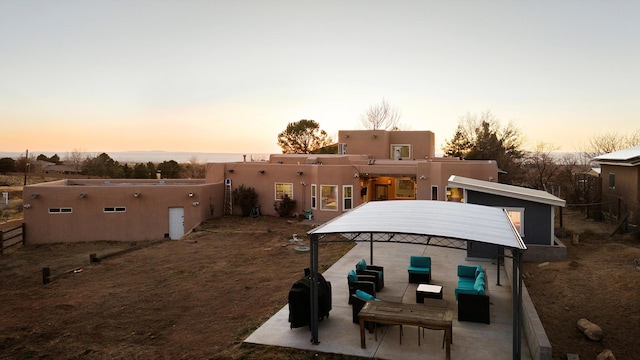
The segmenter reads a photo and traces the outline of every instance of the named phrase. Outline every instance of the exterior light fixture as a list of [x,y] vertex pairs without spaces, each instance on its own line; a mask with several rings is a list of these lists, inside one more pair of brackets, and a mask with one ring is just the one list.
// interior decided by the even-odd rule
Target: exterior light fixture
[[265,172],[265,170],[259,170],[258,173],[260,174],[264,174]]
[[197,201],[195,202],[194,203],[193,201],[192,206],[196,207],[199,206],[200,203]]
[[35,193],[33,194],[31,194],[30,197],[31,199],[35,199],[39,197],[39,194]]
[[421,180],[424,180],[428,178],[424,175],[422,175],[418,178]]
[[355,178],[359,178],[359,173],[354,173],[353,177]]
[[227,169],[226,172],[229,173],[233,173],[234,171],[234,169]]
[[23,207],[24,209],[28,209],[32,207],[31,206],[30,204],[24,204]]
[[132,195],[136,198],[138,198],[141,194],[139,192],[137,192]]
[[191,192],[187,195],[190,197],[194,197],[195,194],[192,192]]
[[79,196],[79,198],[86,198],[87,196],[87,194],[85,193],[81,193]]
[[302,171],[298,171],[297,174],[299,176],[303,175],[303,172]]

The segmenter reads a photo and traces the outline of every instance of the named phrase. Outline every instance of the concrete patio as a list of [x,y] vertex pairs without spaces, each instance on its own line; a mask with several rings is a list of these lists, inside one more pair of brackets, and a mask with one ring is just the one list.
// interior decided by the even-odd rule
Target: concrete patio
[[[415,291],[417,284],[408,284],[407,266],[411,255],[423,255],[432,257],[432,284],[443,285],[443,297],[454,310],[453,327],[453,343],[451,347],[451,358],[456,359],[490,359],[495,360],[512,358],[512,290],[503,268],[500,273],[501,286],[496,285],[497,276],[496,265],[489,262],[465,260],[466,252],[461,250],[414,244],[374,243],[374,265],[384,266],[385,286],[376,296],[386,301],[415,303]],[[374,333],[366,332],[366,349],[360,348],[359,325],[352,322],[352,309],[348,302],[347,274],[362,257],[369,263],[370,245],[366,243],[358,243],[355,247],[326,271],[323,275],[332,284],[332,308],[329,318],[319,322],[319,344],[315,345],[310,342],[311,334],[309,327],[291,329],[288,321],[289,309],[285,306],[247,338],[244,342],[294,348],[330,353],[337,353],[371,358],[400,360],[419,359],[445,359],[445,351],[442,347],[443,331],[426,330],[418,346],[418,331],[416,327],[404,326],[401,345],[399,326],[380,327],[377,331],[377,342]],[[491,300],[491,324],[484,324],[458,321],[454,292],[457,282],[457,268],[458,264],[481,265],[485,268],[488,278],[488,288]],[[522,342],[522,359],[531,359],[530,351],[523,337]]]

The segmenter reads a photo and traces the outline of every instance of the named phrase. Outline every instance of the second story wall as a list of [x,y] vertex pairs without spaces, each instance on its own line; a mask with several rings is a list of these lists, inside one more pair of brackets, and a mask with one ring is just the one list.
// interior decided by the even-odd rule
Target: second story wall
[[339,143],[346,144],[346,154],[367,154],[372,159],[418,160],[430,159],[435,157],[435,136],[433,132],[429,131],[395,131],[373,130],[345,130],[339,132],[338,139]]

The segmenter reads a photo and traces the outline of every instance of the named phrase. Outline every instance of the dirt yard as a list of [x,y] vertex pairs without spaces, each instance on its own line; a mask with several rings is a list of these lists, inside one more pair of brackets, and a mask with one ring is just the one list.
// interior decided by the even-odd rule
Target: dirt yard
[[[289,288],[302,274],[309,261],[308,252],[295,251],[296,244],[289,241],[294,233],[301,236],[311,228],[308,222],[294,222],[272,217],[248,218],[227,217],[206,223],[184,241],[165,241],[155,244],[137,243],[148,246],[90,264],[88,255],[95,254],[100,257],[134,245],[110,242],[32,246],[7,250],[0,260],[0,359],[310,359],[355,359],[341,355],[312,353],[299,350],[243,345],[242,340],[286,303]],[[565,226],[570,237],[562,239],[568,246],[570,260],[541,267],[534,263],[525,264],[526,282],[553,346],[555,359],[566,359],[566,353],[578,353],[581,359],[593,359],[602,350],[611,349],[618,359],[635,359],[640,352],[640,272],[633,263],[640,255],[637,241],[618,236],[609,240],[607,226],[585,222],[580,214],[565,212]],[[321,244],[320,265],[324,270],[351,248],[351,243]],[[602,326],[606,336],[602,342],[588,341],[576,328],[576,323],[582,316]],[[49,266],[52,275],[62,275],[43,286],[41,269]],[[571,232],[580,233],[580,244],[571,245]]]
[[[568,248],[568,260],[541,266],[537,263],[525,263],[524,274],[530,276],[524,280],[552,345],[554,359],[566,359],[568,353],[578,354],[581,359],[593,359],[605,349],[610,349],[617,359],[640,359],[640,269],[636,261],[640,261],[640,243],[636,237],[629,234],[610,236],[614,229],[614,225],[588,220],[579,212],[565,210],[563,218],[567,236],[561,238]],[[580,318],[585,318],[601,327],[605,335],[604,339],[600,342],[588,340],[582,333],[577,330],[576,323]],[[579,234],[578,244],[573,244],[572,234]]]

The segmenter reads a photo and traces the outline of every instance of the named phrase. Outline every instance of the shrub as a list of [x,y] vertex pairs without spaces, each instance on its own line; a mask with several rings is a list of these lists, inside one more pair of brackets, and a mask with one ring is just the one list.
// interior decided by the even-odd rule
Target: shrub
[[289,197],[287,194],[284,194],[283,199],[279,200],[274,203],[274,207],[276,211],[279,215],[281,217],[287,217],[291,215],[295,208],[297,202]]
[[250,187],[244,187],[244,185],[239,185],[241,186],[233,190],[233,201],[241,207],[242,211],[242,216],[247,217],[249,216],[254,206],[257,206],[258,195],[254,188]]

